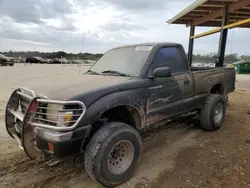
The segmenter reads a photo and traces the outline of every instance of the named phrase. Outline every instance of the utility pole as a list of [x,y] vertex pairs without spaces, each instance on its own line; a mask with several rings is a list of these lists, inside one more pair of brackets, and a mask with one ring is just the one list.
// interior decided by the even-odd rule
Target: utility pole
[[83,51],[85,39],[85,32],[87,31],[84,31],[82,41],[82,43],[81,54]]

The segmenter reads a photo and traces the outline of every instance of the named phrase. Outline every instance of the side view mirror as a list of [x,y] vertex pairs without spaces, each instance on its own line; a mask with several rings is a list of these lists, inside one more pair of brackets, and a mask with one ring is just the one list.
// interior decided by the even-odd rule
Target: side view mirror
[[153,75],[149,77],[151,78],[155,78],[166,77],[170,77],[171,75],[171,68],[167,67],[158,67],[160,68],[156,68],[153,72]]

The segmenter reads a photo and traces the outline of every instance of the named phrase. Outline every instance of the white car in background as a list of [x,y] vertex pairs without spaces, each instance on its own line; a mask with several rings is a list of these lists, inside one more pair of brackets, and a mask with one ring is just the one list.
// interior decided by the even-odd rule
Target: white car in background
[[202,63],[194,63],[193,66],[196,67],[203,67]]
[[0,54],[0,65],[5,66],[10,65],[8,66],[13,66],[15,62],[15,59],[12,57],[8,57],[2,54]]

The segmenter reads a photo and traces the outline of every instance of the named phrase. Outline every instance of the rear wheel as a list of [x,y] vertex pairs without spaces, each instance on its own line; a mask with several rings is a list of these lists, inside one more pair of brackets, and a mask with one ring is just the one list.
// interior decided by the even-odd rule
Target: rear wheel
[[10,65],[9,63],[9,66],[13,66],[14,64],[15,63],[11,63]]
[[213,131],[219,129],[224,121],[226,109],[226,103],[224,97],[218,94],[211,94],[213,95],[209,95],[206,102],[204,107],[201,111],[200,117],[201,121],[201,127],[207,130]]
[[224,99],[226,103],[229,101],[228,95],[226,95],[228,94],[224,95]]
[[126,124],[118,122],[113,122],[105,125],[94,134],[87,146],[85,153],[85,166],[86,170],[90,177],[106,187],[114,187],[121,184],[129,179],[132,175],[139,161],[141,155],[142,149],[142,143],[141,138],[137,130],[130,126]]

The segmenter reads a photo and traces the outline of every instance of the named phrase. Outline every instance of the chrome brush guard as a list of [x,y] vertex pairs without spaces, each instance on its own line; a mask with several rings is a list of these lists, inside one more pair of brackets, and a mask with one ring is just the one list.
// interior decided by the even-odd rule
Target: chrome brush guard
[[[6,109],[5,120],[6,128],[10,136],[16,139],[20,148],[32,159],[40,160],[44,160],[44,153],[37,148],[36,139],[35,137],[36,135],[34,128],[48,129],[60,132],[65,131],[69,131],[76,128],[86,111],[86,107],[82,102],[78,101],[67,101],[47,100],[46,98],[36,95],[34,91],[26,88],[20,87],[14,90],[7,104]],[[73,105],[75,109],[69,109],[75,112],[73,116],[73,120],[69,122],[71,125],[63,127],[56,126],[57,122],[46,119],[46,116],[51,115],[46,113],[47,108],[46,105],[49,104]],[[35,111],[30,111],[30,109],[35,102],[39,104]]]

